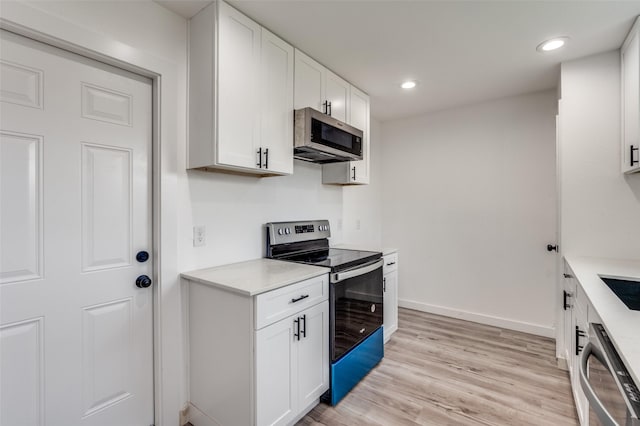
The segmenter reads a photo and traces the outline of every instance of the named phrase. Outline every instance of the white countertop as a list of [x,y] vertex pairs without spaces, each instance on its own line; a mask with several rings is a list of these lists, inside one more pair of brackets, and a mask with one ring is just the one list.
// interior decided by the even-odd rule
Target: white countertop
[[564,256],[583,289],[591,304],[595,309],[619,354],[636,383],[640,385],[640,311],[634,311],[627,308],[599,277],[599,275],[614,278],[627,278],[640,281],[640,261],[622,260],[582,257]]
[[252,296],[308,279],[330,273],[328,268],[262,258],[243,262],[186,272],[182,273],[181,278],[220,288],[247,296]]
[[383,256],[393,253],[397,252],[399,250],[396,248],[389,248],[391,247],[382,248],[375,246],[363,244],[339,244],[330,247],[337,248],[355,250],[382,252]]

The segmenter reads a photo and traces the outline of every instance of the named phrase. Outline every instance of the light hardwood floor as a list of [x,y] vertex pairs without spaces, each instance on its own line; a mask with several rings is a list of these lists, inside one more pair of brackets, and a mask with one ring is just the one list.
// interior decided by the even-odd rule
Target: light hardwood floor
[[399,328],[385,347],[385,358],[334,408],[321,403],[299,422],[297,426],[418,425],[578,425],[567,372],[556,368],[554,343],[551,339],[406,309],[399,309]]

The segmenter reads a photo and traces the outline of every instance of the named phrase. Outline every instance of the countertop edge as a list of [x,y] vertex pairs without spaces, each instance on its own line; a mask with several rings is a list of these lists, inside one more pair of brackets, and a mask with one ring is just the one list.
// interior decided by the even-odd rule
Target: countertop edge
[[271,285],[254,290],[249,290],[245,289],[213,279],[207,279],[197,275],[198,272],[210,271],[214,271],[218,268],[227,268],[233,265],[241,265],[247,262],[256,262],[262,260],[270,262],[270,261],[281,262],[281,261],[270,259],[254,259],[249,261],[215,266],[216,267],[206,268],[180,273],[180,278],[186,280],[209,286],[247,297],[251,297],[303,281],[324,275],[330,272],[329,268],[311,265],[307,265],[293,264],[299,269],[303,267],[307,271],[282,281],[278,281]]

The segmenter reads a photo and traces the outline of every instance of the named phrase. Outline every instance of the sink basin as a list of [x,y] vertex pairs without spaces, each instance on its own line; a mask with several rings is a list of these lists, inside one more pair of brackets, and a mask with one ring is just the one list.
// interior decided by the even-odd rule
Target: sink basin
[[636,281],[618,278],[614,278],[600,277],[601,279],[613,292],[629,309],[638,311],[640,308],[640,281]]

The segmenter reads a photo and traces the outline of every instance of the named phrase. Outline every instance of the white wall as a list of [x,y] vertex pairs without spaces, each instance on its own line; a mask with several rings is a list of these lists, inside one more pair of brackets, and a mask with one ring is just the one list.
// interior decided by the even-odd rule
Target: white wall
[[[195,171],[186,172],[181,174],[178,204],[180,208],[180,243],[181,265],[184,270],[206,267],[263,257],[265,253],[265,231],[263,226],[266,222],[292,220],[329,219],[332,227],[332,243],[341,242],[341,233],[337,223],[342,219],[342,187],[322,185],[321,166],[296,160],[294,164],[294,174],[290,176],[262,178]],[[203,247],[192,247],[192,229],[194,225],[206,225],[207,245]]]
[[561,249],[563,254],[632,259],[640,259],[640,173],[626,176],[620,173],[621,145],[621,132],[620,63],[619,50],[564,63],[561,69],[561,92],[559,158],[561,209]]
[[546,252],[546,244],[555,241],[555,90],[489,102],[382,124],[382,149],[383,245],[400,248],[402,266],[399,271],[399,296],[402,305],[424,310],[551,336],[553,331],[554,256]]

